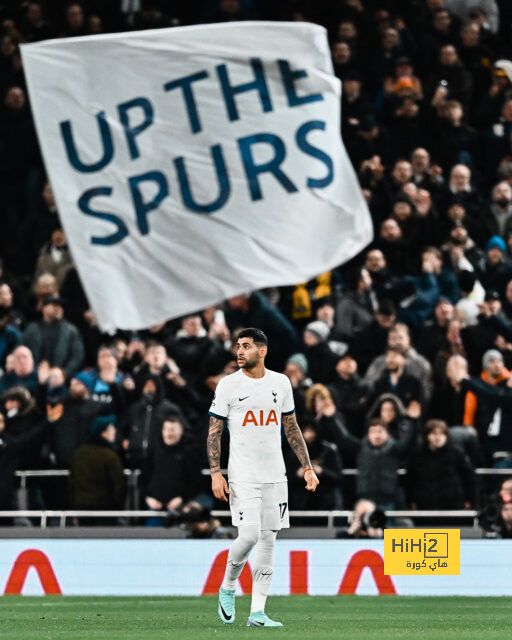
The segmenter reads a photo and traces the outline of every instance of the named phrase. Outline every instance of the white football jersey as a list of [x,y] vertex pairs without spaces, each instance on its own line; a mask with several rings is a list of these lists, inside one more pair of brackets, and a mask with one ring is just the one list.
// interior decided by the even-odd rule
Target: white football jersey
[[208,415],[226,420],[230,437],[230,448],[228,468],[229,482],[273,483],[287,480],[281,445],[281,415],[295,412],[292,388],[289,379],[284,375],[267,369],[262,378],[251,378],[240,370],[221,379],[218,385]]

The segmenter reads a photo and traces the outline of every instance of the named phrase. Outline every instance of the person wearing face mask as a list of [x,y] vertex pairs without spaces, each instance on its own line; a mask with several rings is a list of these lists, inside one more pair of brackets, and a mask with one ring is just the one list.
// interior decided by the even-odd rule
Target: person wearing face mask
[[500,236],[504,239],[512,230],[512,187],[508,182],[502,181],[495,185],[492,190],[492,200],[490,204],[484,211],[482,217],[482,224],[486,233],[486,239],[496,236]]
[[175,404],[164,398],[160,376],[153,374],[149,374],[142,386],[142,397],[127,409],[120,422],[120,429],[122,437],[122,447],[125,452],[128,465],[132,468],[140,468],[144,464],[150,448],[158,438],[162,425],[164,417],[171,413],[178,415],[182,421],[184,420],[180,408]]

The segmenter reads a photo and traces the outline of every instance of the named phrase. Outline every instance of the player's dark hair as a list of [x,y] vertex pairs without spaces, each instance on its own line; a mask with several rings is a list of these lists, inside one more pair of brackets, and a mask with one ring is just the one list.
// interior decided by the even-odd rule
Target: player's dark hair
[[268,341],[266,336],[264,332],[257,328],[250,327],[244,329],[238,333],[237,339],[246,338],[252,338],[255,344],[262,346],[268,346]]

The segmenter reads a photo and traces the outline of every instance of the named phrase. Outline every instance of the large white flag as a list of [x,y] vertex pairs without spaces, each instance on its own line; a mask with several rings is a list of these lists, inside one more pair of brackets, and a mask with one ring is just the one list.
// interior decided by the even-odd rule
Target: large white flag
[[22,46],[22,55],[38,136],[60,214],[83,285],[102,330],[143,328],[200,309],[241,293],[267,286],[294,284],[308,279],[351,258],[373,239],[370,215],[340,137],[340,84],[333,74],[325,29],[305,23],[244,22],[47,41]]

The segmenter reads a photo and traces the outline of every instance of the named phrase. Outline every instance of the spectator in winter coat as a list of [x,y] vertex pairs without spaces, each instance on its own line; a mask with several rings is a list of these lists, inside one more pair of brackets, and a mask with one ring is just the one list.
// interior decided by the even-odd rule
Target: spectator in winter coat
[[30,427],[22,432],[16,434],[7,432],[5,428],[5,416],[0,412],[0,510],[11,510],[14,506],[15,472],[20,466],[20,462],[26,449],[30,448],[35,443],[40,441],[44,426],[42,422]]
[[[23,387],[13,387],[4,392],[1,398],[6,424],[6,433],[15,436],[23,436],[34,429],[33,428],[42,422],[42,416],[36,405],[35,401],[28,390]],[[20,459],[20,468],[29,469],[38,469],[41,462],[40,457],[42,441],[34,441],[33,446],[24,450],[24,454]]]
[[485,247],[485,257],[478,266],[477,272],[480,281],[487,291],[492,290],[500,292],[504,291],[506,285],[512,274],[512,266],[505,241],[501,237],[496,235],[490,238]]
[[500,236],[505,239],[512,230],[512,187],[507,181],[502,181],[494,186],[492,193],[492,201],[488,208],[482,214],[482,223],[486,232],[486,241],[494,236]]
[[412,453],[409,461],[407,477],[407,486],[409,499],[413,509],[425,510],[434,509],[458,510],[471,507],[475,501],[475,480],[473,468],[461,450],[456,446],[452,445],[447,424],[440,420],[429,420],[426,424],[424,430],[424,440],[421,448]]
[[144,463],[149,451],[159,438],[165,417],[171,414],[178,415],[183,423],[183,418],[180,408],[163,397],[162,381],[157,375],[148,375],[142,389],[142,397],[128,408],[123,417],[120,428],[123,439],[123,446],[129,466],[134,469],[141,468]]
[[303,436],[308,448],[312,465],[322,487],[318,486],[314,496],[309,492],[304,492],[304,469],[290,449],[286,451],[285,460],[290,486],[290,509],[307,510],[313,509],[325,510],[338,509],[342,508],[342,497],[341,493],[342,477],[342,468],[340,456],[336,445],[320,439],[314,424],[305,424],[302,429]]
[[480,434],[484,451],[487,458],[486,462],[495,466],[508,468],[512,467],[512,376],[509,376],[505,386],[495,385],[490,385],[478,378],[469,377],[467,361],[462,358],[452,358],[447,369],[447,376],[455,389],[460,389],[464,392],[473,392],[477,397],[479,402],[486,403],[489,408],[489,413],[492,417],[492,421],[485,432]]
[[293,355],[287,360],[286,366],[283,372],[289,379],[292,387],[295,407],[299,422],[301,417],[305,415],[305,394],[307,390],[312,384],[311,378],[307,377],[308,373],[308,365],[306,357],[301,352]]
[[83,341],[77,328],[63,318],[64,311],[62,299],[55,297],[49,297],[43,302],[42,311],[42,320],[29,324],[22,337],[23,342],[32,352],[36,365],[43,361],[48,361],[51,366],[58,366],[63,368],[67,377],[73,375],[83,363],[84,355]]
[[325,385],[317,383],[307,390],[306,395],[306,409],[318,433],[318,437],[323,440],[336,444],[341,455],[343,455],[343,462],[345,465],[349,462],[345,458],[345,453],[340,447],[340,426],[343,422],[342,416],[337,410],[331,394],[329,390]]
[[199,489],[200,477],[200,460],[194,448],[186,437],[183,423],[180,417],[176,415],[166,419],[161,427],[161,433],[152,446],[144,463],[142,480],[144,486],[145,504],[152,510],[168,511],[181,509],[191,500],[195,497]]
[[335,378],[335,368],[338,357],[330,348],[327,342],[330,330],[327,324],[322,321],[318,320],[307,324],[303,334],[304,346],[305,344],[304,352],[307,358],[309,374],[313,380],[323,384],[330,384]]
[[337,361],[336,368],[337,377],[329,387],[331,393],[337,409],[341,413],[343,420],[350,432],[357,436],[361,435],[363,428],[363,420],[366,410],[366,404],[369,393],[369,385],[359,377],[357,372],[358,366],[357,361],[348,351]]
[[83,374],[78,373],[69,382],[69,392],[65,385],[65,378],[63,370],[59,368],[50,368],[47,363],[42,363],[38,369],[39,384],[37,396],[38,406],[45,416],[49,427],[47,431],[51,449],[57,468],[68,468],[72,454],[79,446],[87,441],[89,435],[88,429],[92,419],[98,414],[100,407],[90,399],[91,394],[83,378]]
[[351,450],[352,454],[356,456],[358,473],[356,483],[356,494],[358,499],[368,499],[374,501],[379,509],[394,509],[397,503],[398,478],[397,473],[401,460],[412,444],[415,437],[415,428],[404,428],[396,440],[389,434],[388,427],[385,421],[381,418],[373,418],[369,420],[367,436],[362,439],[354,438],[345,427],[341,429],[342,446]]
[[[480,433],[485,434],[489,428],[494,416],[495,411],[495,407],[491,408],[485,401],[479,401],[476,395],[471,392],[467,392],[465,402],[465,408],[463,424],[476,427]],[[493,386],[497,385],[502,387],[506,386],[506,382],[510,376],[510,371],[505,367],[502,354],[496,349],[491,349],[486,351],[482,359],[482,368],[481,379],[488,384]]]
[[[113,447],[116,437],[116,417],[112,415],[104,415],[93,420],[89,426],[89,441],[78,448],[72,455],[70,467],[69,486],[70,504],[73,509],[94,510],[117,510],[123,507],[126,488],[122,465],[119,457]],[[112,524],[113,520],[104,520]]]

